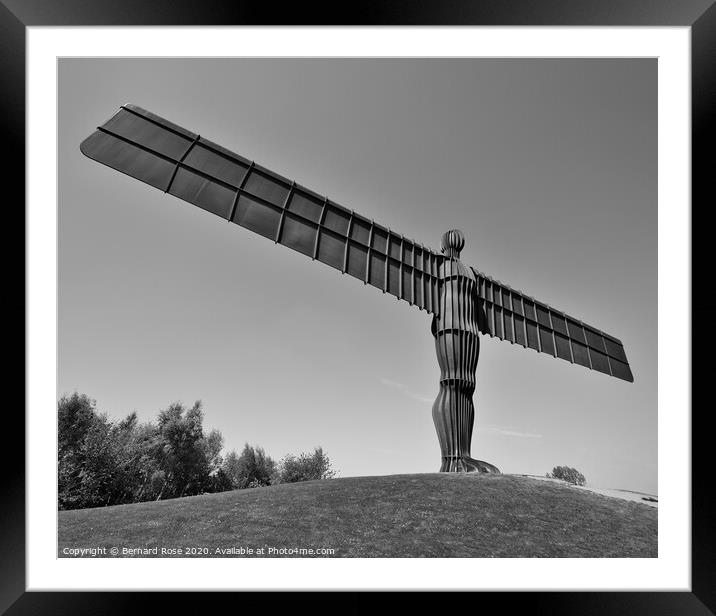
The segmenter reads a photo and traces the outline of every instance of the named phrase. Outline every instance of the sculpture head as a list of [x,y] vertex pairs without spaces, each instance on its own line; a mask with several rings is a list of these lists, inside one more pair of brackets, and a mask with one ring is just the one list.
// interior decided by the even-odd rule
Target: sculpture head
[[465,243],[465,239],[463,233],[459,230],[453,229],[443,233],[441,240],[441,250],[447,257],[458,258]]

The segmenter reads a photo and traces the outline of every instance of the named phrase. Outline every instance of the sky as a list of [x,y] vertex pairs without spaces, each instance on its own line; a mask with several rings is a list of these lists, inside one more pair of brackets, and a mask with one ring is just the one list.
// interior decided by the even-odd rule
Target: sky
[[230,149],[416,241],[438,249],[443,231],[459,227],[467,238],[461,261],[622,340],[636,381],[631,384],[495,338],[482,337],[478,366],[472,456],[498,466],[504,472],[542,475],[560,464],[578,468],[591,486],[657,493],[657,67],[655,59],[318,58],[96,58],[61,58],[58,63],[58,397],[77,391],[96,399],[98,409],[116,420],[133,411],[147,422],[174,401],[203,401],[205,428],[221,430],[227,451],[248,443],[263,447],[274,459],[322,446],[341,477],[438,471],[441,457],[430,408],[438,392],[439,373],[428,314],[335,270],[82,156],[78,144],[123,104],[134,103]]

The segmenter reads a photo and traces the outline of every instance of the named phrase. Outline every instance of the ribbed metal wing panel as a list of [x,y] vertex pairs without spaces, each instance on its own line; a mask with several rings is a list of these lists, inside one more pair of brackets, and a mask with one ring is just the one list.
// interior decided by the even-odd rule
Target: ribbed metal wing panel
[[334,202],[204,138],[134,105],[129,104],[121,107],[117,113],[81,144],[80,149],[86,156],[162,190],[214,214],[341,271],[430,313],[437,313],[439,293],[438,268],[443,256],[341,206]]
[[617,339],[568,315],[530,297],[472,268],[477,280],[478,310],[478,327],[481,332],[536,350],[630,382],[634,380],[622,343]]

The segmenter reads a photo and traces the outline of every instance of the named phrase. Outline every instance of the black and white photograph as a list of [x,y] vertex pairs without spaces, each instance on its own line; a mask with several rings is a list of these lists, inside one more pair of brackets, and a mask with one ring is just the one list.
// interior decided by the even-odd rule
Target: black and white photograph
[[657,412],[658,67],[656,58],[191,58],[58,58],[57,558],[657,558],[659,554]]
[[150,607],[179,611],[210,610],[208,591],[242,591],[240,609],[266,609],[269,591],[478,591],[500,609],[579,613],[709,614],[713,607],[714,546],[704,391],[707,343],[691,336],[713,318],[713,304],[703,289],[711,259],[704,246],[712,195],[714,0],[583,2],[378,3],[356,6],[164,3],[92,3],[0,0],[0,107],[9,158],[3,165],[8,206],[25,201],[25,413],[6,413],[7,442],[24,440],[24,455],[6,447],[0,603],[3,614],[121,614]]

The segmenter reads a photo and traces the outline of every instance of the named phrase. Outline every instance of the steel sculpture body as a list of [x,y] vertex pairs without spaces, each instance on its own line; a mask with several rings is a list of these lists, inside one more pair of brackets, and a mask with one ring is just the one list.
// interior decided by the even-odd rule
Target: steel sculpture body
[[439,394],[431,410],[441,449],[441,471],[500,473],[496,466],[471,458],[470,449],[475,413],[472,401],[481,334],[487,334],[631,382],[633,378],[621,341],[495,280],[462,263],[459,258],[465,240],[461,232],[453,230],[444,233],[439,254],[202,137],[134,105],[126,105],[81,144],[80,149],[88,157],[131,176],[335,268],[433,315],[432,328],[441,373]]
[[464,246],[464,237],[460,231],[452,230],[444,233],[441,244],[442,251],[446,258],[439,267],[440,294],[439,299],[439,310],[433,318],[432,327],[438,361],[441,370],[440,389],[432,408],[432,414],[440,445],[442,458],[440,472],[500,472],[492,464],[470,458],[470,447],[474,422],[473,394],[475,389],[475,376],[480,347],[478,321],[477,282],[474,273],[459,260],[460,252]]

